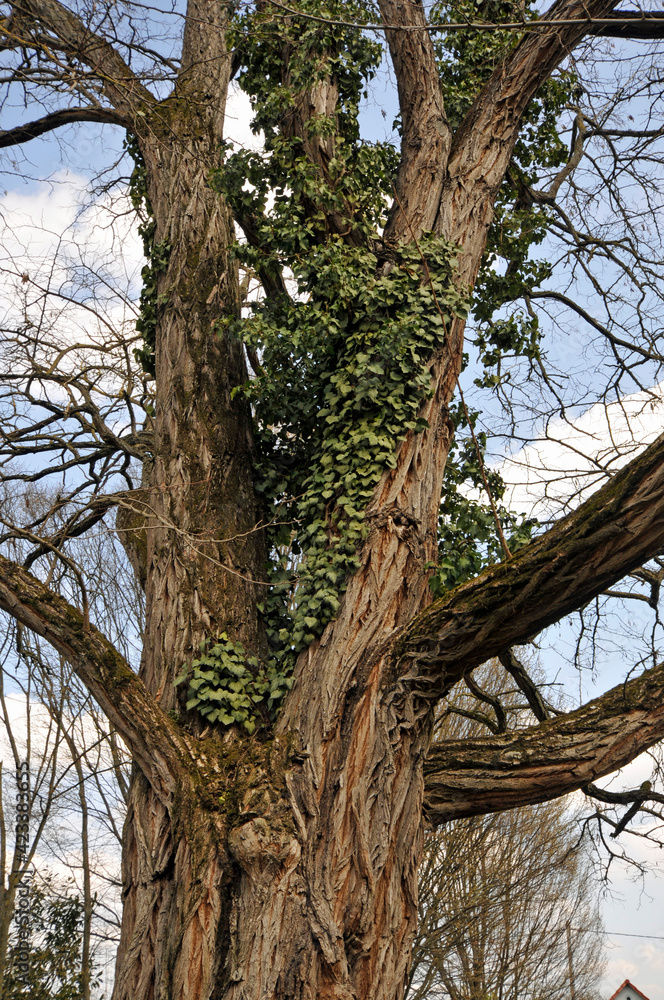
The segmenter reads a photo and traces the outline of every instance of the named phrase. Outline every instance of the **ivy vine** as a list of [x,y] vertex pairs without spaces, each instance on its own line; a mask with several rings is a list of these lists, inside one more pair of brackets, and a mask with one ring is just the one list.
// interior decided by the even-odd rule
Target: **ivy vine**
[[231,641],[223,631],[216,641],[202,641],[199,655],[175,680],[176,685],[188,681],[187,710],[197,710],[209,723],[240,724],[249,734],[253,733],[265,710],[268,717],[274,718],[277,709],[292,684],[292,679],[278,672],[272,662],[265,667],[261,666],[256,658],[246,654],[242,643]]
[[[453,317],[468,314],[467,290],[456,281],[456,248],[433,234],[423,236],[419,247],[383,247],[380,236],[399,161],[392,145],[364,143],[359,136],[358,110],[362,94],[383,57],[381,47],[354,28],[334,22],[360,20],[370,11],[360,0],[301,0],[302,14],[274,18],[269,8],[247,9],[236,18],[230,42],[242,66],[238,83],[252,100],[254,130],[266,138],[260,153],[226,147],[209,183],[228,201],[248,238],[233,251],[244,269],[272,279],[272,292],[240,320],[223,319],[225,333],[244,341],[256,363],[255,377],[239,390],[250,401],[256,421],[256,477],[268,530],[271,587],[261,607],[271,654],[263,664],[223,633],[203,644],[199,655],[177,680],[188,683],[187,709],[196,709],[211,723],[242,725],[248,732],[274,717],[291,685],[294,660],[336,617],[347,580],[357,567],[367,529],[364,511],[383,472],[392,466],[406,432],[422,430],[421,405],[433,390],[427,365]],[[532,316],[494,317],[501,306],[548,277],[547,264],[530,260],[530,249],[544,238],[548,221],[546,206],[525,204],[519,193],[536,182],[538,168],[564,162],[565,150],[556,130],[556,117],[574,89],[573,77],[560,73],[531,104],[506,182],[501,190],[473,305],[484,385],[500,382],[502,357],[512,353],[538,358],[539,330]],[[469,499],[465,485],[479,482],[478,457],[470,441],[460,436],[449,457],[440,525],[439,561],[431,580],[436,594],[457,584],[500,557],[492,513],[480,502]],[[436,47],[450,121],[456,125],[513,37],[466,31],[446,34]],[[333,115],[316,115],[295,138],[286,123],[298,112],[298,99],[322,80],[335,79],[340,97]],[[537,524],[498,507],[512,552],[529,538]],[[512,5],[492,0],[481,9],[490,20]],[[489,473],[492,495],[499,504],[505,489],[496,473]],[[477,19],[478,0],[460,0],[471,20]],[[324,168],[309,152],[317,144],[325,146]],[[493,267],[498,256],[509,262],[504,275]],[[458,431],[463,434],[463,417],[456,413]],[[432,280],[424,276],[423,257]]]
[[135,135],[129,134],[124,143],[125,149],[132,159],[134,164],[129,183],[129,193],[132,204],[140,219],[138,231],[143,243],[143,249],[147,262],[141,270],[142,286],[139,301],[139,313],[136,323],[137,332],[142,335],[143,343],[142,347],[134,349],[134,355],[146,374],[155,377],[155,338],[160,302],[157,288],[159,276],[167,270],[171,247],[168,242],[155,240],[156,224],[147,189],[145,164]]
[[[441,503],[438,532],[438,559],[429,582],[432,592],[436,597],[479,574],[484,567],[502,560],[503,554],[496,528],[494,514],[486,500],[479,499],[485,495],[478,455],[473,439],[463,434],[467,422],[461,406],[451,406],[450,413],[456,432],[447,460],[445,474],[445,487]],[[487,467],[484,457],[486,446],[486,434],[476,428],[479,412],[470,412],[469,416],[484,464],[485,473],[509,549],[512,554],[531,540],[539,525],[536,519],[515,513],[504,506],[502,502],[506,489],[504,481],[497,471]]]

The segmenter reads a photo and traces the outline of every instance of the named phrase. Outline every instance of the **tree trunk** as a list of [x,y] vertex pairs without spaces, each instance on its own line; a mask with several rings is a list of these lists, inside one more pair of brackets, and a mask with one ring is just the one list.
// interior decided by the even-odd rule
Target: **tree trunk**
[[[322,781],[317,782],[313,764],[284,737],[266,743],[230,736],[210,747],[193,792],[182,794],[170,810],[158,805],[142,774],[135,775],[130,799],[123,866],[124,910],[114,1000],[177,1000],[297,998],[339,1000],[368,997],[394,1000],[403,993],[416,917],[417,870],[423,785],[413,774],[424,745],[421,738],[408,739],[397,749],[393,710],[376,684],[382,674],[378,669],[356,705],[352,701],[324,756]],[[397,853],[389,849],[395,840],[401,847]]]

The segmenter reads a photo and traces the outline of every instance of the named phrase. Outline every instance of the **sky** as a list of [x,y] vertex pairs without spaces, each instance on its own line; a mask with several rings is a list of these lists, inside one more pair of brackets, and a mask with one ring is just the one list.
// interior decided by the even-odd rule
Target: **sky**
[[[6,224],[0,243],[0,314],[16,310],[24,272],[36,283],[60,278],[53,270],[54,250],[66,251],[85,270],[87,261],[103,259],[109,276],[126,291],[106,304],[108,323],[131,323],[143,260],[140,242],[125,216],[116,221],[122,202],[108,199],[82,211],[92,169],[121,151],[118,130],[93,127],[70,130],[65,148],[52,140],[41,140],[20,153],[26,177],[11,180],[8,172],[0,186],[0,220]],[[660,434],[664,415],[664,388],[656,386],[650,394],[635,393],[608,408],[590,407],[570,422],[552,421],[538,442],[514,452],[499,467],[508,488],[507,498],[512,509],[545,518],[559,512],[569,497],[570,475],[576,478],[577,500],[598,483],[597,470],[609,457],[609,439],[618,445],[619,458],[611,460],[612,469],[632,457],[636,449]],[[652,1000],[664,1000],[664,863],[658,865],[660,850],[634,838],[630,848],[638,860],[647,860],[651,868],[642,880],[631,881],[627,868],[612,866],[603,905],[604,921],[609,934],[604,989],[606,1000],[626,977]],[[393,138],[392,124],[396,111],[393,82],[388,71],[383,69],[362,114],[366,134],[373,139]],[[607,656],[596,676],[568,674],[565,681],[581,685],[580,697],[591,697],[624,677],[624,664],[618,652]],[[250,109],[246,98],[236,92],[230,103],[227,124],[229,137],[246,147],[260,148],[260,140],[249,131]],[[68,304],[66,318],[74,338],[80,330],[91,334],[90,320],[80,304]],[[550,634],[544,654],[550,667],[557,650],[571,642],[571,631],[564,624]],[[639,784],[646,774],[646,761],[638,760],[619,777],[620,787]],[[34,178],[45,170],[51,178],[41,185]]]
[[[597,404],[572,422],[553,421],[540,441],[518,451],[497,467],[508,486],[506,501],[511,509],[543,518],[559,512],[570,491],[569,475],[575,479],[577,504],[599,485],[596,466],[613,453],[609,443],[614,442],[618,455],[611,467],[618,468],[661,434],[664,415],[664,386],[656,386],[651,393],[634,394],[607,408]],[[645,865],[647,870],[641,875],[624,863],[614,862],[608,871],[602,893],[602,911],[607,934],[606,967],[604,982],[606,1000],[626,978],[651,1000],[664,1000],[664,856],[662,848],[634,836],[621,838],[631,857]],[[570,623],[563,622],[540,637],[542,665],[565,682],[568,689],[580,686],[579,701],[595,697],[624,678],[626,670],[624,651],[620,642],[599,659],[594,675],[588,670],[581,676],[566,665],[577,635]],[[650,776],[650,762],[644,754],[620,773],[598,784],[616,790],[637,787]],[[646,824],[636,829],[646,834]]]

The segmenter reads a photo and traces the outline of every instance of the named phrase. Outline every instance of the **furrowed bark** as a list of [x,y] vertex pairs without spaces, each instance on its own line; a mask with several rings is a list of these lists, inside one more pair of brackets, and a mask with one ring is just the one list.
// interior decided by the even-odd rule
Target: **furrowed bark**
[[[206,183],[210,170],[219,166],[231,62],[224,40],[228,7],[189,0],[179,76],[174,94],[155,108],[137,134],[146,167],[148,193],[156,224],[155,243],[167,249],[168,265],[160,279],[156,336],[156,397],[154,462],[139,504],[145,512],[146,624],[140,677],[164,711],[177,711],[192,732],[201,733],[202,718],[185,711],[186,685],[176,691],[173,679],[198,651],[199,643],[225,632],[251,654],[265,655],[265,640],[257,606],[266,591],[262,584],[266,555],[252,480],[253,451],[250,413],[241,396],[232,399],[232,390],[247,380],[241,342],[229,338],[226,321],[239,315],[238,267],[229,255],[234,236],[232,216],[224,201]],[[207,755],[201,744],[194,758],[195,782],[168,808],[158,800],[150,783],[137,773],[130,790],[123,856],[124,909],[113,1000],[201,1000],[224,996],[232,969],[227,969],[233,892],[237,892],[238,868],[225,846],[229,833],[224,814],[225,786],[219,775],[230,770],[223,743],[214,739]]]
[[452,134],[446,118],[433,46],[427,29],[424,8],[420,2],[396,3],[391,0],[380,0],[379,7],[384,23],[401,27],[421,27],[420,31],[385,30],[396,78],[402,122],[401,161],[395,187],[396,199],[384,232],[385,243],[395,240],[408,242],[433,228],[440,201]]
[[158,284],[162,303],[156,328],[156,400],[154,462],[150,486],[142,500],[147,518],[147,618],[142,670],[147,686],[166,710],[175,708],[174,678],[204,640],[225,631],[254,655],[264,653],[264,639],[256,606],[264,595],[265,548],[252,481],[253,446],[250,412],[242,398],[231,399],[232,390],[248,380],[241,343],[228,337],[226,322],[239,314],[238,267],[229,255],[234,236],[231,214],[223,199],[206,183],[211,168],[219,166],[230,62],[224,39],[226,8],[192,1],[189,5],[182,54],[182,68],[174,94],[159,105],[138,137],[146,164],[149,195],[156,222],[155,243],[167,247],[168,265]]
[[553,623],[583,605],[661,550],[664,539],[664,436],[662,436],[577,509],[506,562],[491,567],[475,579],[433,603],[407,627],[395,645],[395,655],[401,673],[409,660],[424,689],[426,675],[442,695],[466,673],[510,646],[522,644]]
[[635,679],[619,685],[575,711],[516,733],[432,744],[425,762],[425,816],[435,824],[466,816],[482,814],[549,800],[579,789],[623,766],[664,737],[664,665],[659,665]]
[[173,796],[176,783],[182,772],[183,763],[190,755],[178,728],[156,705],[144,686],[112,644],[76,609],[21,567],[0,555],[0,607],[22,624],[45,639],[72,664],[76,672],[130,748],[136,760],[160,798],[167,801]]

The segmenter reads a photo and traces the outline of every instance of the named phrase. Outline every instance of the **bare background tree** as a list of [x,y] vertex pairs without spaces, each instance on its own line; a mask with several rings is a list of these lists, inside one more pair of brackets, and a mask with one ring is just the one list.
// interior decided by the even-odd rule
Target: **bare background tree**
[[[491,815],[453,821],[427,834],[420,872],[419,925],[414,947],[408,998],[419,1000],[438,997],[466,1000],[500,997],[506,1000],[566,1000],[571,994],[589,1000],[602,997],[601,980],[604,967],[604,930],[600,912],[601,884],[598,874],[599,853],[591,855],[589,842],[582,834],[585,817],[580,801],[570,797]],[[436,739],[475,737],[488,727],[517,728],[529,707],[521,690],[495,660],[475,673],[472,680],[452,691],[440,715]]]
[[[445,825],[428,840],[420,876],[420,923],[413,955],[409,997],[478,1000],[487,996],[560,1000],[571,996],[570,960],[576,997],[588,999],[602,997],[603,945],[602,923],[598,911],[598,885],[568,804],[558,801],[484,817],[461,820]],[[571,957],[568,948],[568,926],[571,933]]]
[[[112,960],[119,936],[120,900],[120,848],[130,774],[127,752],[67,663],[39,639],[5,618],[6,637],[0,684],[3,751],[10,751],[3,777],[0,829],[3,863],[1,963],[3,968],[1,997],[22,996],[28,988],[33,996],[86,1000],[98,995],[105,966]],[[109,544],[102,534],[86,541],[85,550],[77,553],[77,564],[86,571],[88,599],[106,628],[129,653],[139,637],[141,600],[119,544]],[[17,911],[17,886],[22,882],[30,889],[27,908],[30,919],[28,978],[16,968],[18,941],[12,923]],[[16,836],[16,773],[25,774],[30,787],[30,851],[21,859]],[[51,585],[67,592],[73,582],[56,556],[50,555]],[[33,511],[50,509],[50,501],[33,490]]]

